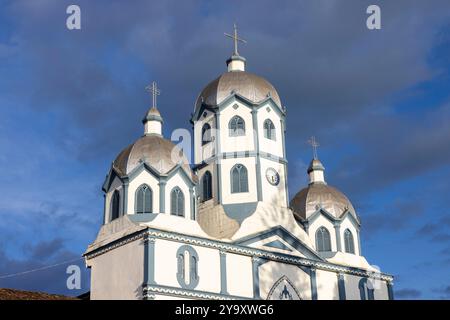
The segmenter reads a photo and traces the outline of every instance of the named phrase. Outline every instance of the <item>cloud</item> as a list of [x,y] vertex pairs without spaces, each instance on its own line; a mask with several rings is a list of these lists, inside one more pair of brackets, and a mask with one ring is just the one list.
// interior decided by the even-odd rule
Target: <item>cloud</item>
[[404,289],[396,290],[395,293],[395,298],[402,299],[416,299],[421,297],[422,296],[422,292],[416,289],[406,288]]

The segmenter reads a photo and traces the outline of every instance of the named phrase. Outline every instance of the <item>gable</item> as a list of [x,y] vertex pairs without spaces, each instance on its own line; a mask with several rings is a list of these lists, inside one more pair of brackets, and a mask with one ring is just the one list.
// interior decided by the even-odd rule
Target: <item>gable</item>
[[277,226],[267,230],[236,240],[235,244],[256,248],[263,250],[270,250],[270,248],[283,251],[286,254],[291,254],[296,253],[306,258],[321,261],[323,260],[316,252],[281,226]]

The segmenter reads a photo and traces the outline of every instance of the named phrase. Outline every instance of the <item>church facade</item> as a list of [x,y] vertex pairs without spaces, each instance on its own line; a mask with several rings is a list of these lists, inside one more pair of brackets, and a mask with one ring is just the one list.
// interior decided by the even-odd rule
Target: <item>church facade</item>
[[246,59],[239,55],[235,45],[235,52],[227,62],[227,70],[203,89],[197,99],[192,117],[195,162],[191,165],[181,149],[162,135],[163,119],[156,105],[157,88],[153,85],[154,102],[143,119],[144,135],[123,150],[114,161],[103,185],[105,203],[103,224],[96,238],[84,254],[86,264],[91,270],[91,299],[339,299],[344,300],[393,299],[392,276],[381,272],[367,262],[361,251],[359,218],[347,196],[326,183],[323,165],[315,154],[307,171],[310,182],[290,200],[288,194],[285,136],[286,111],[275,88],[266,79],[245,71]]

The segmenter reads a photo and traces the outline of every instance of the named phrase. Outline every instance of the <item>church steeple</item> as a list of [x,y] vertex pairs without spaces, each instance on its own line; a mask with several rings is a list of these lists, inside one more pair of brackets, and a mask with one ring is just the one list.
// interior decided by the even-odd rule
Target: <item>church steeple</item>
[[310,143],[313,149],[313,158],[308,168],[307,172],[309,176],[310,180],[310,184],[317,183],[326,184],[325,180],[324,175],[325,168],[321,162],[318,158],[317,152],[317,148],[319,145],[314,136],[312,136],[308,142]]
[[235,71],[245,71],[245,65],[246,59],[238,54],[238,42],[246,43],[246,40],[242,39],[238,37],[237,27],[235,23],[234,26],[234,31],[233,35],[226,33],[224,33],[224,35],[234,40],[234,51],[232,55],[226,62],[228,67],[228,71],[230,72]]
[[153,134],[162,135],[162,126],[163,120],[159,111],[157,108],[157,97],[160,93],[160,91],[157,87],[156,81],[153,81],[151,86],[146,86],[146,90],[152,93],[152,106],[147,112],[143,120],[142,121],[144,125],[144,134],[149,135]]

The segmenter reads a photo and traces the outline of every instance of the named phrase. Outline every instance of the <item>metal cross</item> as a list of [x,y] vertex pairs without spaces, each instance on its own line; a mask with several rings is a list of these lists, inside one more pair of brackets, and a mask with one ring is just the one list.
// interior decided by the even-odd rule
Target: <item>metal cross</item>
[[224,35],[228,37],[233,39],[234,41],[234,55],[239,55],[238,50],[238,41],[242,42],[243,43],[247,43],[247,41],[238,37],[237,28],[236,24],[234,24],[234,33],[235,34],[231,35],[227,33],[224,33]]
[[308,143],[312,146],[313,150],[313,157],[314,159],[318,159],[317,150],[317,146],[318,148],[319,144],[316,140],[314,136],[312,136],[308,141]]
[[153,81],[151,85],[150,87],[150,85],[145,88],[147,91],[152,93],[152,103],[153,103],[152,107],[155,108],[157,107],[157,96],[160,95],[160,89],[157,88],[157,85],[155,81]]

